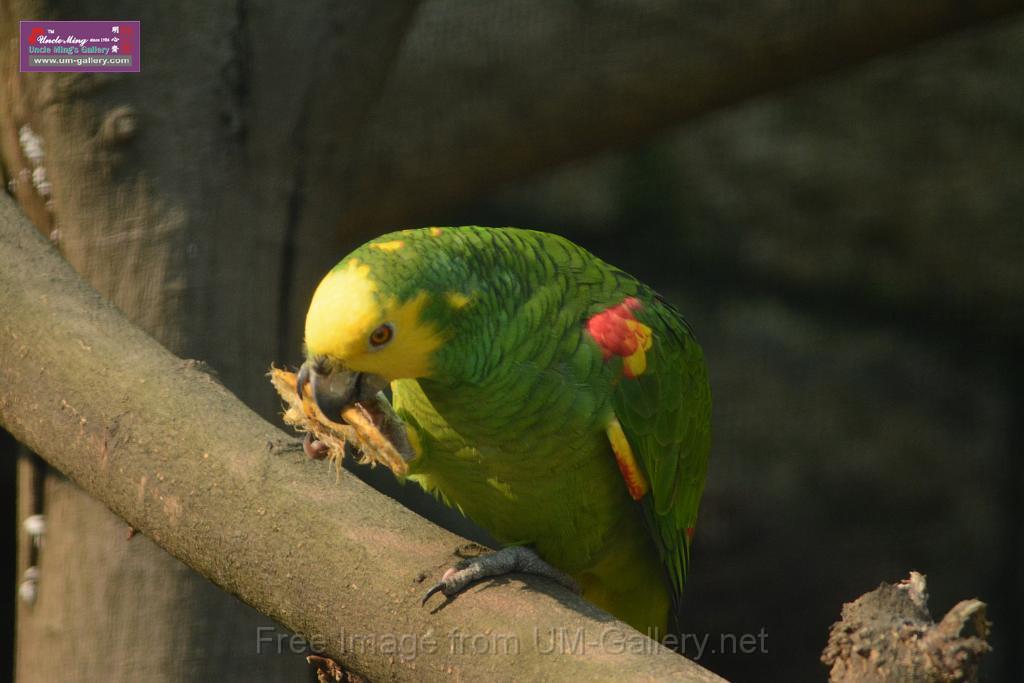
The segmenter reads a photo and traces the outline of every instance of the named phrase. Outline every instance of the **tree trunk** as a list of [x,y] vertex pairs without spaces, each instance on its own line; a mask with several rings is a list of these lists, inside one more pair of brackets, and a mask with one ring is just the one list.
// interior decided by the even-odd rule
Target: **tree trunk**
[[[282,349],[279,292],[287,290],[289,242],[299,222],[322,222],[342,212],[347,199],[334,191],[330,156],[347,145],[380,87],[415,2],[266,4],[240,2],[93,3],[86,17],[76,3],[26,0],[3,5],[5,101],[15,115],[4,122],[4,139],[11,140],[26,123],[40,136],[45,154],[42,164],[52,184],[51,217],[62,253],[92,285],[171,351],[209,361],[234,392],[268,417],[278,406],[261,373],[271,360],[294,357],[299,349]],[[48,527],[35,606],[19,608],[16,671],[20,682],[61,680],[70,668],[79,680],[302,680],[307,666],[300,656],[255,655],[256,628],[273,623],[215,587],[144,538],[125,541],[125,524],[60,476],[47,477],[44,498]],[[31,18],[141,18],[144,65],[141,74],[17,74],[16,21]],[[320,214],[304,212],[305,202],[316,201]],[[5,157],[7,168],[21,169],[20,159]]]

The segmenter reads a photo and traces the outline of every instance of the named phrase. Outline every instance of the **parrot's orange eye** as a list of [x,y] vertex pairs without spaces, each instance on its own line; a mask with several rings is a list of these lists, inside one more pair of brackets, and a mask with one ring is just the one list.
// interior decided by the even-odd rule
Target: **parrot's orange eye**
[[377,327],[370,335],[369,340],[372,347],[380,347],[386,344],[392,339],[394,332],[393,326],[389,323],[384,323]]

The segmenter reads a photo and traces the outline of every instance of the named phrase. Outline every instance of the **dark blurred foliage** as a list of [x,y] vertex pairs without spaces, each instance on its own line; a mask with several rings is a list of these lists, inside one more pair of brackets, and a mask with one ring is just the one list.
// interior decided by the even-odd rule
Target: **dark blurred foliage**
[[[705,348],[715,401],[712,461],[685,604],[687,632],[712,635],[701,663],[731,680],[822,680],[826,673],[818,658],[843,602],[916,569],[927,574],[936,618],[965,597],[987,600],[995,627],[987,680],[1018,680],[1024,639],[1021,628],[1024,464],[1018,454],[1024,415],[1024,316],[1024,31],[1021,21],[955,37],[706,117],[644,147],[573,165],[435,219],[437,223],[515,225],[561,232],[662,290],[688,316]],[[755,634],[767,632],[766,653],[711,652],[723,634]]]

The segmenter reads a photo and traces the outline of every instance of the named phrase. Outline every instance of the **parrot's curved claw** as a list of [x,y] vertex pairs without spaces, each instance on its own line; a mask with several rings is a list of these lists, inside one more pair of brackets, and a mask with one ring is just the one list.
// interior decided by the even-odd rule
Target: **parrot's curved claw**
[[526,573],[546,577],[564,586],[577,594],[581,593],[579,585],[573,578],[546,562],[532,549],[522,546],[508,546],[497,551],[469,560],[464,561],[446,571],[439,582],[429,589],[422,599],[421,605],[425,604],[430,597],[439,592],[448,597],[453,597],[477,580],[493,577],[515,572]]
[[421,601],[421,606],[425,605],[429,598],[435,594],[442,591],[444,588],[444,581],[439,582],[430,588],[423,597]]

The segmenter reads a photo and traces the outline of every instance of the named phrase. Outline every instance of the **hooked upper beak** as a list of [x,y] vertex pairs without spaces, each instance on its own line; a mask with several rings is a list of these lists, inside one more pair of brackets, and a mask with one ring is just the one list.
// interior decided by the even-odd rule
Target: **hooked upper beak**
[[[297,375],[296,390],[300,400],[306,398],[304,393],[306,386],[309,384],[311,373],[308,360],[301,366]],[[311,397],[315,399],[315,395],[311,394]]]
[[322,364],[308,359],[302,365],[297,376],[296,390],[300,397],[304,397],[306,386],[309,385],[312,398],[323,414],[329,419],[336,422],[343,422],[341,414],[344,409],[353,404],[371,399],[386,385],[386,381],[376,375],[343,369],[324,372]]

